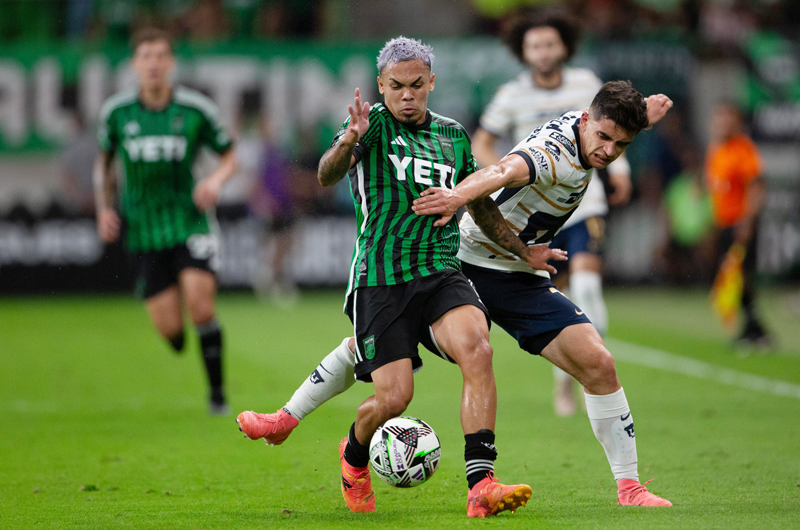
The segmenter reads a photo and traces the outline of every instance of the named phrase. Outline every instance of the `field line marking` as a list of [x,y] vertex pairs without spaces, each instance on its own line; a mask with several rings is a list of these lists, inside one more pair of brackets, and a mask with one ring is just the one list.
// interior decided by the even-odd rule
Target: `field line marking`
[[775,395],[800,399],[800,385],[784,381],[771,379],[715,365],[687,357],[610,338],[605,341],[616,360],[622,361],[720,383],[747,389],[770,393]]

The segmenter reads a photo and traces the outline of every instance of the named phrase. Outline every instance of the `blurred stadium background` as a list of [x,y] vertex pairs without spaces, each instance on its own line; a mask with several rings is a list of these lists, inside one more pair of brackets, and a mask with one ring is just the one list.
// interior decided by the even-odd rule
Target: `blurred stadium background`
[[[235,426],[206,418],[200,367],[174,361],[131,294],[132,278],[121,245],[104,246],[96,235],[90,168],[97,151],[94,134],[100,106],[106,97],[133,84],[128,39],[137,28],[154,24],[168,29],[177,39],[178,81],[209,94],[237,139],[241,171],[226,188],[218,210],[223,246],[219,318],[229,333],[227,370],[233,409],[275,410],[322,356],[352,329],[340,309],[354,238],[354,217],[347,183],[324,189],[315,180],[316,163],[344,118],[355,86],[376,102],[374,57],[387,39],[401,33],[433,44],[437,82],[429,106],[462,122],[471,132],[496,89],[523,68],[497,38],[505,19],[515,8],[548,5],[566,8],[582,22],[583,40],[572,64],[590,67],[604,80],[629,79],[645,94],[663,92],[676,102],[670,117],[636,140],[628,152],[634,179],[634,201],[610,212],[606,260],[611,346],[646,440],[640,446],[646,480],[659,473],[661,492],[686,509],[671,519],[615,510],[608,471],[584,417],[562,420],[551,416],[549,366],[518,362],[515,343],[493,331],[501,407],[498,423],[511,434],[502,448],[526,454],[525,474],[515,475],[519,463],[507,457],[500,470],[534,485],[536,511],[522,514],[545,525],[640,527],[790,527],[797,515],[800,372],[800,69],[800,2],[789,0],[445,0],[0,0],[0,405],[0,526],[153,524],[168,527],[271,525],[350,526],[337,493],[335,461],[318,442],[333,446],[368,388],[361,384],[313,417],[280,452],[264,452],[260,444],[231,443]],[[709,114],[718,101],[739,102],[764,159],[768,198],[759,229],[758,274],[764,286],[759,302],[780,349],[769,356],[736,357],[707,300],[714,272],[711,226],[694,226],[676,254],[674,221],[681,213],[680,183],[702,178]],[[457,373],[434,361],[421,373],[416,413],[435,424],[447,449],[441,480],[425,486],[431,498],[404,522],[428,527],[442,505],[454,515],[439,526],[454,526],[464,504],[447,486],[464,483],[457,415]],[[281,160],[276,173],[290,193],[283,198],[297,217],[284,266],[288,284],[300,286],[299,302],[278,288],[278,298],[254,297],[251,289],[274,295],[275,255],[285,247],[270,233],[280,215],[263,184],[262,167],[270,160]],[[285,503],[308,476],[324,484],[303,503]],[[523,423],[506,408],[515,389],[526,389],[521,399],[533,419]],[[385,487],[380,493],[390,514],[404,513],[403,496]],[[250,468],[255,453],[267,464]]]
[[769,200],[761,226],[758,269],[764,281],[796,280],[800,271],[800,149],[800,65],[797,45],[800,8],[796,2],[769,0],[600,0],[561,2],[497,0],[412,1],[126,0],[2,0],[0,10],[0,293],[126,290],[131,278],[118,272],[126,264],[119,247],[104,249],[94,231],[90,169],[95,150],[93,135],[100,106],[107,96],[136,82],[129,68],[128,37],[140,26],[156,24],[169,29],[178,41],[178,81],[207,93],[219,105],[224,121],[239,139],[240,173],[227,187],[219,209],[225,257],[220,279],[222,286],[245,288],[270,274],[264,232],[270,218],[270,200],[258,186],[264,153],[286,158],[279,177],[291,183],[291,207],[300,216],[291,250],[291,277],[302,286],[340,285],[346,277],[353,236],[352,208],[346,183],[327,191],[315,183],[316,162],[345,116],[353,86],[360,86],[371,102],[376,100],[374,56],[387,37],[400,34],[423,38],[434,45],[438,83],[429,106],[474,130],[479,116],[498,86],[523,69],[496,37],[505,17],[514,7],[560,4],[582,20],[584,38],[573,64],[591,67],[603,79],[630,78],[643,93],[665,92],[677,103],[671,117],[629,149],[636,192],[631,206],[611,213],[606,273],[609,283],[708,283],[712,268],[703,229],[694,234],[699,266],[688,272],[669,251],[670,213],[665,192],[676,179],[702,171],[702,158],[708,137],[707,118],[714,103],[723,100],[741,102],[764,158]]

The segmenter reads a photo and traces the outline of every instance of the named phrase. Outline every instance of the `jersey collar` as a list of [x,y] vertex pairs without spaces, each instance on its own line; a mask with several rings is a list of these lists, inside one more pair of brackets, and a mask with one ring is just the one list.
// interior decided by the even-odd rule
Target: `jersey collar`
[[396,118],[393,114],[389,113],[396,122],[405,127],[414,131],[418,131],[422,130],[429,129],[432,122],[432,116],[430,111],[426,109],[426,116],[425,120],[421,123],[417,124],[407,124],[402,122]]
[[592,169],[592,166],[586,162],[583,156],[582,152],[580,136],[579,127],[580,119],[579,115],[572,126],[573,132],[575,136],[578,158],[581,165],[584,170],[588,170]]

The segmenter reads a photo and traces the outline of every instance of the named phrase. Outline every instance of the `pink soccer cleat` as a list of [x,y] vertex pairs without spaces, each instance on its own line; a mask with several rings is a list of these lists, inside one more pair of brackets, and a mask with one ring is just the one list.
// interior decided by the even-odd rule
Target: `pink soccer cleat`
[[354,512],[374,512],[376,509],[375,496],[371,484],[371,480],[369,467],[359,468],[354,467],[349,464],[344,457],[345,448],[348,442],[348,438],[346,437],[339,443],[339,452],[341,468],[341,488],[344,499],[349,509]]
[[239,426],[239,430],[244,433],[249,438],[253,440],[264,438],[267,445],[279,445],[285,441],[287,437],[291,434],[292,430],[298,426],[299,421],[281,408],[276,413],[266,414],[256,413],[252,411],[245,411],[239,414],[236,420]]
[[642,484],[635,480],[629,479],[620,479],[618,482],[618,501],[621,506],[661,506],[668,507],[673,506],[671,502],[656,495],[648,491],[645,486],[654,479],[652,479]]
[[492,473],[474,486],[469,492],[467,503],[467,516],[471,518],[476,517],[481,518],[507,510],[514,512],[520,507],[524,507],[531,496],[532,490],[530,486],[522,484],[514,485],[502,485]]

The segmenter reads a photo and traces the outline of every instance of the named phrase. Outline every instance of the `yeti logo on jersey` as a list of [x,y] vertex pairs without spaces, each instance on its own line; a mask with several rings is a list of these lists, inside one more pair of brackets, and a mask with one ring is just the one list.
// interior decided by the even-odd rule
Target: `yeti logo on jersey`
[[375,344],[374,335],[373,335],[363,340],[365,354],[367,359],[373,359],[375,355]]
[[159,135],[155,136],[146,136],[135,138],[128,138],[122,143],[131,161],[134,162],[182,161],[186,155],[187,145],[187,138],[180,136],[174,136]]
[[[455,170],[450,166],[411,156],[404,156],[400,157],[395,154],[389,154],[388,157],[395,169],[395,175],[398,180],[405,181],[408,175],[413,177],[414,182],[428,186],[433,186],[435,181],[430,177],[438,177],[438,186],[445,188],[448,176],[454,174]],[[411,175],[408,174],[410,170]]]
[[438,138],[444,157],[451,162],[455,160],[455,154],[452,139],[448,138],[442,138]]
[[567,137],[562,134],[558,132],[552,132],[549,136],[560,143],[572,156],[576,156],[576,150],[574,145]]
[[140,134],[141,128],[137,121],[129,121],[124,127],[125,134],[128,136],[136,136]]

